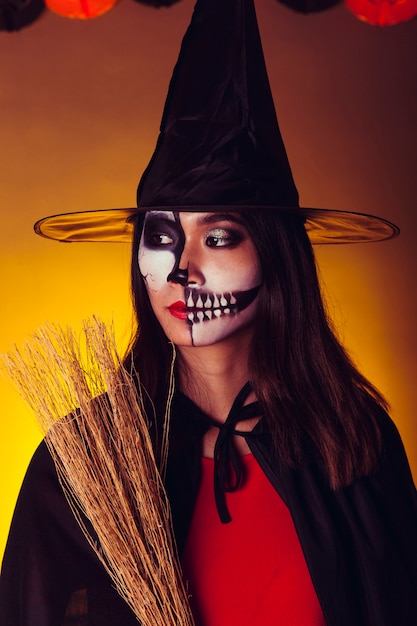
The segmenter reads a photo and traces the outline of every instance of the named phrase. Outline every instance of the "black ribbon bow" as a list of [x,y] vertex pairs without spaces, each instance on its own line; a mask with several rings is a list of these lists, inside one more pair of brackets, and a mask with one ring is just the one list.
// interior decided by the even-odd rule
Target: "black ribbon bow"
[[254,433],[235,429],[236,423],[260,416],[260,406],[257,401],[243,406],[251,390],[251,386],[248,381],[238,394],[224,423],[219,423],[206,414],[192,401],[182,394],[177,392],[178,409],[186,418],[206,426],[214,427],[219,430],[214,449],[214,490],[216,506],[222,523],[227,523],[231,521],[231,517],[227,507],[225,494],[235,491],[241,486],[244,476],[241,457],[234,444],[233,436],[238,435],[247,438],[251,437]]
[[236,430],[235,425],[239,422],[259,416],[260,412],[259,402],[254,402],[247,405],[243,405],[251,390],[251,386],[248,381],[237,396],[234,402],[225,422],[221,424],[212,419],[208,418],[211,425],[219,429],[219,433],[214,448],[214,490],[217,509],[222,523],[230,523],[231,517],[226,502],[225,494],[236,491],[242,483],[244,477],[240,455],[235,446],[233,439],[233,435],[248,436],[248,432]]

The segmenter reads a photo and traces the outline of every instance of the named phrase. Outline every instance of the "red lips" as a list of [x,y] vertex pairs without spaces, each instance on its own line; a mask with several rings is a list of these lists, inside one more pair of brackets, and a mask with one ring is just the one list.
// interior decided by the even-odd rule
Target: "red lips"
[[177,302],[171,304],[168,308],[168,309],[172,316],[178,319],[182,320],[186,320],[188,315],[185,303],[181,301],[177,301]]

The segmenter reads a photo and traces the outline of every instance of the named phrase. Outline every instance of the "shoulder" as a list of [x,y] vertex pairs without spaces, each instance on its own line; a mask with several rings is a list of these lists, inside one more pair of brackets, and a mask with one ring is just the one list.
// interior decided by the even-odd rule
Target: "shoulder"
[[373,546],[375,562],[377,562],[375,555],[381,553],[389,553],[389,559],[399,558],[404,563],[409,562],[410,570],[414,572],[413,579],[417,585],[417,493],[403,443],[394,422],[384,411],[378,417],[383,444],[378,465],[374,471],[367,475],[358,478],[349,485],[335,494],[347,522],[354,531],[356,539],[360,536]]
[[31,506],[37,501],[49,499],[53,493],[59,493],[61,489],[53,460],[45,441],[44,439],[39,445],[35,451],[28,466],[20,491],[17,506],[27,505]]
[[399,483],[415,492],[415,489],[411,472],[404,445],[398,430],[394,422],[391,418],[385,411],[381,410],[377,417],[382,440],[382,449],[377,469],[373,472],[371,476],[385,478],[390,477],[392,481]]
[[56,472],[54,463],[46,442],[45,439],[40,442],[33,455],[28,466],[24,480],[24,482],[30,480],[48,479],[50,480],[56,478]]
[[[69,561],[71,550],[91,556],[91,549],[68,501],[58,476],[52,456],[45,441],[41,441],[30,462],[22,484],[13,517],[10,536],[17,538],[20,543],[25,543],[29,548],[29,544],[40,546],[45,543],[46,537],[50,552],[65,553],[65,559]],[[90,528],[89,522],[85,519],[85,523]]]

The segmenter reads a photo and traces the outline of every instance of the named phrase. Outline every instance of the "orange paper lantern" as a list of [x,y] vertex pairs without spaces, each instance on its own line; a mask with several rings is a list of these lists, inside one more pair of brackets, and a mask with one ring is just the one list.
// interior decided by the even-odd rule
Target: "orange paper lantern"
[[417,0],[345,0],[346,5],[358,18],[369,23],[381,26],[392,25],[409,20],[417,15]]
[[48,8],[54,12],[62,16],[72,18],[86,19],[96,17],[106,12],[111,9],[117,0],[45,0],[45,3]]

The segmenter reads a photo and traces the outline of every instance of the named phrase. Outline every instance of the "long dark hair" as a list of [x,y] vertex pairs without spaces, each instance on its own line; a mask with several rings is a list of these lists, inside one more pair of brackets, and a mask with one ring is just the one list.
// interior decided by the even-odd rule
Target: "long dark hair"
[[[330,486],[337,488],[350,483],[356,475],[366,475],[375,468],[381,448],[381,440],[377,422],[378,412],[386,408],[386,402],[378,391],[358,371],[337,338],[323,304],[313,250],[300,217],[294,214],[263,209],[256,211],[241,211],[240,216],[258,251],[263,277],[249,360],[251,381],[282,462],[292,467],[303,461],[308,440],[326,470]],[[143,221],[140,215],[135,226],[132,259],[132,293],[138,324],[130,353],[143,385],[153,402],[157,413],[164,411],[172,358],[172,348],[153,313],[138,266],[137,257]]]

